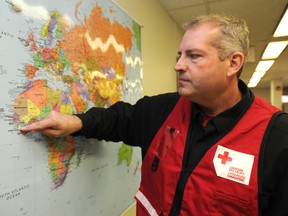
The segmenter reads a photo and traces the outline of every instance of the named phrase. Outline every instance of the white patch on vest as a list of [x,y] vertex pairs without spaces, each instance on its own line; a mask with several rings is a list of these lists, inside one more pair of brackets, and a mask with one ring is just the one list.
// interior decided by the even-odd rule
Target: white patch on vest
[[251,155],[244,153],[232,150],[219,145],[215,153],[213,161],[215,170],[217,175],[217,176],[247,185],[249,185],[250,177],[251,177],[251,173],[254,161],[254,155]]

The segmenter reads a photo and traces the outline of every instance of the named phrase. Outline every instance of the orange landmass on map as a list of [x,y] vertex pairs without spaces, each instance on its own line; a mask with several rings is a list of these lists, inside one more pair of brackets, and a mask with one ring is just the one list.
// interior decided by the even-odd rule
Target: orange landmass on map
[[39,68],[34,66],[30,64],[27,64],[25,65],[26,69],[26,76],[30,79],[34,78],[36,73],[39,69]]
[[[63,49],[67,58],[69,59],[72,64],[75,63],[83,63],[87,57],[83,41],[85,40],[84,35],[86,31],[86,27],[82,25],[78,26],[75,26],[68,31],[64,28],[62,29],[63,33],[63,39],[60,43],[60,45]],[[66,25],[61,25],[64,26]]]
[[46,92],[45,81],[43,80],[37,80],[33,82],[33,86],[23,94],[32,101],[35,105],[36,106],[40,109],[42,109],[49,101],[47,98]]
[[34,34],[31,32],[29,35],[28,39],[26,41],[26,45],[29,46],[30,46],[31,51],[37,51],[37,47],[34,39]]
[[[89,28],[89,34],[92,40],[93,40],[97,37],[101,38],[103,43],[107,41],[110,35],[113,35],[119,44],[121,44],[127,49],[131,48],[132,44],[131,39],[132,35],[131,31],[127,28],[123,28],[119,23],[115,22],[111,25],[109,19],[102,16],[102,9],[98,5],[93,9],[89,18],[84,25],[75,26],[67,31],[65,27],[63,29],[63,37],[65,39],[61,41],[61,47],[65,50],[65,54],[69,57],[67,58],[72,62],[85,62],[86,59],[93,57],[99,66],[102,67],[106,66],[107,67],[115,68],[116,64],[122,63],[122,54],[120,53],[117,55],[112,45],[105,54],[99,49],[95,50],[91,50],[84,35]],[[76,52],[72,52],[73,49],[76,49]],[[107,62],[104,60],[109,60]],[[114,55],[110,55],[114,53]]]
[[78,91],[78,87],[76,83],[73,83],[69,86],[71,86],[71,93],[70,95],[77,113],[82,113],[86,110],[87,106],[86,104],[81,97],[81,96]]
[[78,2],[77,2],[75,6],[74,15],[77,20],[79,20],[78,17],[78,12],[80,5],[81,7],[82,1],[82,0]]
[[110,35],[113,35],[119,44],[123,44],[123,46],[127,49],[131,49],[132,45],[131,36],[132,38],[132,33],[129,28],[125,28],[116,21],[115,21],[111,24],[108,18],[105,18],[102,13],[102,9],[97,4],[96,7],[92,9],[91,14],[89,18],[86,23],[90,30],[89,33],[92,40],[96,38],[96,37],[100,37],[103,41],[107,41]]
[[[100,6],[96,4],[96,7],[92,9],[91,13],[89,17],[84,16],[84,23],[81,25],[77,25],[70,28],[64,22],[62,26],[63,40],[61,40],[60,45],[64,50],[65,54],[71,63],[72,67],[71,70],[77,75],[82,68],[82,71],[89,70],[84,74],[86,83],[89,87],[89,92],[92,101],[95,101],[95,96],[100,94],[100,99],[110,99],[110,103],[112,104],[120,100],[120,93],[119,84],[121,84],[125,75],[125,65],[123,61],[123,52],[117,52],[114,46],[111,44],[106,51],[101,50],[100,48],[92,49],[86,39],[85,35],[88,31],[90,39],[93,41],[97,38],[101,38],[102,43],[105,44],[110,36],[113,35],[119,46],[123,46],[126,50],[132,48],[132,33],[129,28],[122,27],[116,20],[111,24],[109,19],[104,17]],[[101,70],[101,68],[114,68],[117,74],[113,79],[99,77],[90,77],[89,71],[92,72]],[[78,20],[77,13],[82,1],[77,4],[74,15]],[[73,95],[74,99],[79,104],[79,95]],[[79,110],[82,110],[83,106],[80,101]],[[95,67],[91,67],[91,58],[94,63]],[[106,88],[112,88],[109,90]]]

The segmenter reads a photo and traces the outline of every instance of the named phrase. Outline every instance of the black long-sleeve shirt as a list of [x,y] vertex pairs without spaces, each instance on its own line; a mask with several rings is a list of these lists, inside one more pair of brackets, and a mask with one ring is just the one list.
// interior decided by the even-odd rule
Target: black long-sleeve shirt
[[[169,93],[156,96],[142,98],[134,105],[127,103],[119,102],[107,109],[99,108],[92,108],[86,113],[77,116],[83,121],[83,129],[76,135],[82,135],[88,138],[96,138],[100,140],[113,141],[121,141],[132,146],[139,146],[142,150],[142,157],[144,157],[153,138],[176,104],[179,98],[178,93]],[[260,182],[259,185],[259,190],[269,194],[269,199],[266,197],[259,198],[259,206],[265,205],[268,200],[267,210],[261,210],[260,215],[284,215],[288,216],[288,114],[281,114],[275,120],[267,137],[267,143],[263,152],[263,156],[259,163],[260,168],[258,174]],[[235,125],[250,106],[254,99],[254,95],[246,86],[242,81],[239,81],[239,88],[243,95],[242,100],[231,108],[218,115],[208,122],[207,126],[203,128],[203,118],[201,110],[197,104],[193,104],[192,124],[190,124],[183,160],[183,164],[190,169],[194,169],[197,164],[197,161],[201,159],[209,148],[214,144]]]

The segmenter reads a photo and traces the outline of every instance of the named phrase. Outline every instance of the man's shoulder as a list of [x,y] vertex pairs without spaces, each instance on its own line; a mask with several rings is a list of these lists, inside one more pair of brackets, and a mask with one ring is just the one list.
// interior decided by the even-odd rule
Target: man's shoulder
[[174,99],[172,98],[176,99],[180,97],[179,93],[177,92],[167,92],[169,93],[164,93],[156,95],[151,96],[147,96],[147,95],[142,98],[151,99]]
[[138,113],[140,112],[141,113],[146,115],[144,116],[153,116],[156,118],[160,117],[158,116],[163,116],[163,118],[166,118],[178,101],[180,97],[178,93],[164,93],[166,94],[162,94],[151,96],[145,96],[137,102],[134,110]]
[[145,96],[141,99],[139,101],[140,103],[157,104],[174,104],[179,100],[180,96],[177,92],[173,92],[171,93],[167,93],[161,94],[150,96]]

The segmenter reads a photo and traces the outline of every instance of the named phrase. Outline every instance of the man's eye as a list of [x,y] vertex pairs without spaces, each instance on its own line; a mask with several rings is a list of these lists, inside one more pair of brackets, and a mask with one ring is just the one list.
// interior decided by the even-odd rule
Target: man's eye
[[199,59],[197,58],[201,57],[201,55],[195,54],[191,54],[188,56],[192,59]]

